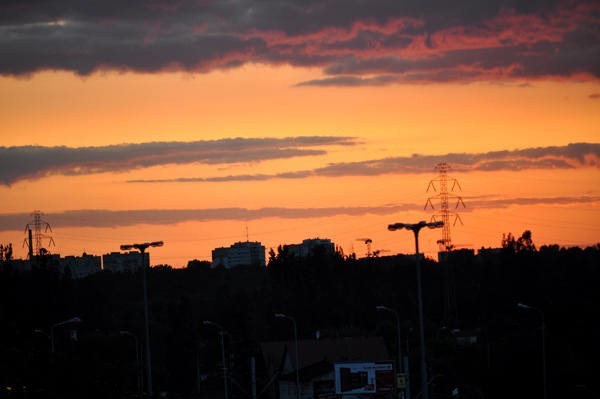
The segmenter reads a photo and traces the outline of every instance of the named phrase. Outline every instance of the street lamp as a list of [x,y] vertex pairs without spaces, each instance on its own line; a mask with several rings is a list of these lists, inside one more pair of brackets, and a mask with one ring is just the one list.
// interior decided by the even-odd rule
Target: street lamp
[[531,310],[539,313],[541,320],[541,331],[542,353],[542,360],[543,382],[543,398],[546,399],[547,397],[547,386],[546,363],[546,355],[545,332],[545,318],[544,313],[541,309],[521,303],[517,303],[517,307],[521,309],[527,310]]
[[428,223],[424,221],[419,222],[414,224],[397,223],[388,225],[388,230],[393,231],[401,229],[411,230],[414,234],[415,240],[415,251],[417,283],[418,308],[419,324],[420,348],[420,361],[422,392],[423,399],[429,399],[428,384],[425,350],[424,333],[423,310],[422,288],[418,238],[420,230],[424,227],[432,228],[439,228],[443,227],[443,221],[432,222]]
[[224,330],[222,326],[212,321],[205,320],[202,325],[216,327],[219,331],[221,347],[222,360],[223,364],[224,386],[224,395],[225,399],[228,399],[228,390],[227,369],[224,345]]
[[145,336],[146,362],[146,372],[147,392],[150,397],[153,393],[152,384],[152,378],[151,355],[150,344],[149,323],[148,306],[147,283],[147,276],[144,253],[148,247],[157,247],[163,245],[163,241],[154,241],[156,242],[151,242],[132,244],[125,244],[120,246],[120,250],[129,250],[136,249],[140,251],[141,258],[143,287],[144,303]]
[[403,369],[401,351],[401,330],[400,319],[396,310],[382,305],[377,305],[376,308],[377,311],[387,311],[392,313],[395,315],[397,326],[397,342],[398,348],[397,352],[398,362],[398,373],[402,373]]
[[55,352],[54,337],[54,328],[57,327],[68,324],[76,323],[80,323],[81,319],[78,317],[74,317],[57,323],[52,325],[50,331],[50,336],[51,352],[53,353]]
[[52,340],[49,334],[44,331],[40,329],[34,329],[33,332],[35,333],[44,335],[48,340],[48,345],[50,352],[51,354],[52,352],[52,344],[51,342]]
[[140,368],[140,362],[139,347],[138,340],[136,335],[129,331],[122,330],[118,333],[123,336],[129,336],[133,339],[135,347],[136,370],[136,378],[137,388],[138,394],[141,394],[142,386],[142,374]]
[[277,318],[290,320],[292,322],[294,330],[295,351],[296,359],[296,393],[297,399],[300,399],[300,390],[299,367],[299,354],[298,347],[297,330],[297,326],[294,318],[290,316],[280,313],[276,313],[274,316]]

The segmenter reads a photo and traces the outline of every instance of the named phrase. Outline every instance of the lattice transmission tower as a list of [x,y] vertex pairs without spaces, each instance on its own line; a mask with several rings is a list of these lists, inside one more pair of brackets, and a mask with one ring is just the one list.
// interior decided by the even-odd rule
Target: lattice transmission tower
[[[429,206],[434,212],[431,218],[432,221],[443,221],[442,238],[437,241],[441,251],[450,251],[453,247],[451,242],[450,225],[450,218],[454,218],[452,225],[455,226],[457,222],[463,223],[459,214],[455,211],[459,206],[466,207],[461,196],[454,194],[455,190],[462,191],[460,184],[456,179],[449,177],[447,173],[450,168],[447,163],[443,162],[436,165],[435,169],[440,174],[429,182],[426,193],[432,190],[438,194],[428,198],[425,205],[425,211]],[[450,200],[456,200],[456,204],[454,210],[450,210],[449,205]],[[432,200],[439,200],[440,204],[438,209],[435,208]],[[450,185],[450,192],[447,190]]]
[[[35,255],[42,255],[46,252],[48,252],[47,249],[42,246],[44,240],[48,239],[48,246],[56,245],[55,244],[52,236],[47,234],[48,232],[53,233],[50,224],[42,219],[43,212],[35,209],[32,214],[33,220],[27,224],[25,229],[29,235],[29,239],[26,238],[30,256],[33,255],[35,249]],[[33,247],[32,241],[35,241],[35,247]]]

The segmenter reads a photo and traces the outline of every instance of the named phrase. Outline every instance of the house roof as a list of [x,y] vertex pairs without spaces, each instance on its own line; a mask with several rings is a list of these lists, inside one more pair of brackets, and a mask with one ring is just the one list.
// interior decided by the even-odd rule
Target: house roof
[[[323,362],[333,363],[343,361],[361,360],[366,361],[384,361],[390,359],[384,341],[381,337],[350,337],[346,338],[310,340],[298,340],[299,367],[302,375],[302,370]],[[284,374],[295,371],[296,363],[295,341],[262,342],[261,349],[267,368],[273,371],[279,371]]]

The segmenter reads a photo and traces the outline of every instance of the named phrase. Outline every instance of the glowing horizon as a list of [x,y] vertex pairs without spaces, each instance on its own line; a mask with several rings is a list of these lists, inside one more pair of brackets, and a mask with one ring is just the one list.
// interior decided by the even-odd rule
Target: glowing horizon
[[[53,227],[57,253],[78,255],[84,252],[100,255],[114,251],[123,243],[163,240],[166,246],[151,251],[152,264],[167,263],[180,268],[193,259],[210,259],[210,249],[246,239],[246,224],[251,240],[261,241],[268,248],[313,237],[330,238],[346,252],[365,253],[359,238],[368,236],[383,255],[413,250],[412,236],[386,231],[388,223],[429,220],[431,213],[424,210],[427,182],[436,176],[435,164],[446,161],[453,167],[449,174],[461,182],[466,208],[462,214],[464,225],[451,228],[456,247],[499,247],[503,233],[532,230],[535,245],[594,245],[600,241],[600,89],[598,24],[600,8],[595,2],[532,4],[522,9],[505,2],[486,4],[463,0],[450,10],[440,6],[427,8],[382,0],[367,7],[350,2],[341,15],[333,1],[302,5],[284,0],[277,4],[157,1],[146,4],[101,4],[94,10],[58,0],[52,4],[8,6],[0,25],[0,114],[0,244],[13,243],[15,257],[24,257],[23,230],[33,209],[42,210]],[[439,231],[427,231],[421,237],[424,253],[434,254]]]

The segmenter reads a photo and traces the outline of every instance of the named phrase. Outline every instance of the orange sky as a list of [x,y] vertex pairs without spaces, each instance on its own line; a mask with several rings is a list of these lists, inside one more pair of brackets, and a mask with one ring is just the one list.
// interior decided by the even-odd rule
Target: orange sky
[[[414,204],[413,208],[385,214],[343,215],[294,219],[272,217],[244,220],[183,221],[173,224],[142,224],[110,228],[54,226],[55,253],[69,255],[87,252],[99,255],[118,250],[119,244],[163,239],[165,246],[152,251],[152,264],[167,263],[178,267],[195,258],[210,260],[210,249],[246,239],[246,225],[251,240],[259,240],[269,247],[317,236],[331,238],[348,253],[353,249],[362,257],[366,248],[357,238],[373,238],[373,248],[388,254],[413,251],[413,238],[406,232],[389,233],[385,227],[391,222],[428,220],[431,212],[423,211],[428,181],[436,176],[433,163],[429,174],[392,173],[374,176],[315,177],[238,182],[131,183],[127,180],[279,173],[320,168],[330,163],[352,162],[418,154],[441,155],[453,152],[483,153],[491,151],[566,145],[577,142],[598,143],[600,138],[600,100],[589,96],[600,91],[598,82],[537,80],[523,87],[520,82],[500,83],[394,85],[378,87],[295,87],[296,82],[321,78],[320,70],[313,68],[251,64],[231,70],[200,74],[176,72],[155,74],[100,72],[83,78],[68,72],[41,72],[25,78],[0,77],[0,133],[4,147],[29,145],[82,147],[158,141],[198,141],[237,137],[344,136],[355,137],[357,145],[325,147],[327,154],[247,163],[162,165],[119,172],[96,173],[73,176],[58,174],[42,178],[24,179],[0,187],[1,215],[28,213],[37,208],[48,214],[72,210],[94,210],[264,208],[380,207],[392,204]],[[461,213],[464,225],[452,229],[453,242],[460,247],[498,246],[504,231],[519,235],[526,229],[532,230],[535,244],[587,245],[600,242],[600,170],[597,163],[574,169],[531,169],[450,173],[460,181],[467,209]],[[24,257],[27,251],[21,248],[27,218],[19,229],[0,230],[0,243],[13,242],[16,257]],[[440,231],[423,231],[421,245],[432,256]],[[518,198],[544,198],[545,204],[521,205]],[[503,206],[475,205],[481,200],[507,199]],[[570,197],[558,204],[548,199]]]

